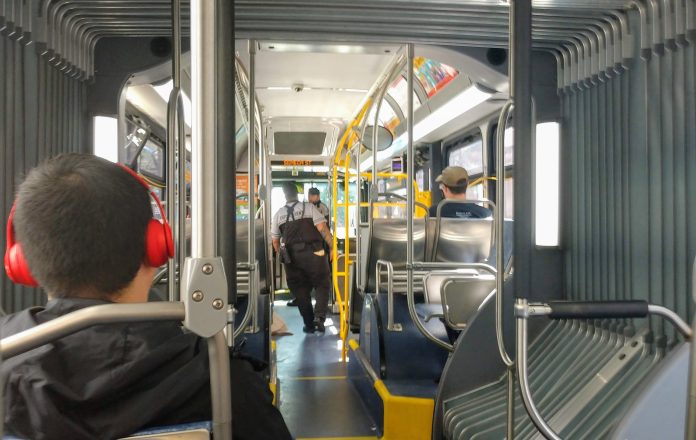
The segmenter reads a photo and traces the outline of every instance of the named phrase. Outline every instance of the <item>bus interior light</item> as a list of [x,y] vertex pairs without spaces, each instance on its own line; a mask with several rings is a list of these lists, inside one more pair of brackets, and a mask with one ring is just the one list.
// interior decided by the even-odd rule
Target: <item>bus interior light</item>
[[537,124],[536,129],[535,156],[535,242],[538,247],[559,247],[559,210],[560,202],[559,198],[560,172],[560,126],[558,122],[547,122]]

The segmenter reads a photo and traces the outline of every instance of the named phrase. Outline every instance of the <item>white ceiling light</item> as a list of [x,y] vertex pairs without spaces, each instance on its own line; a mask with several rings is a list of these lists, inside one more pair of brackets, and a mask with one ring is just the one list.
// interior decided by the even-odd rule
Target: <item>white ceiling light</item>
[[[413,143],[415,144],[440,127],[448,123],[484,102],[492,96],[491,92],[482,90],[475,85],[466,89],[459,94],[414,125],[413,132]],[[390,147],[385,150],[378,153],[377,158],[378,162],[393,156],[403,150],[407,145],[407,133],[405,132],[396,139]],[[361,163],[361,171],[369,169],[372,165],[372,157],[370,157]]]

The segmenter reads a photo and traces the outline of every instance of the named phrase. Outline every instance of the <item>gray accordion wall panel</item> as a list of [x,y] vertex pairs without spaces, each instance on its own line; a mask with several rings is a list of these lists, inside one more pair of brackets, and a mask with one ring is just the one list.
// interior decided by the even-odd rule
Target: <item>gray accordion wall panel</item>
[[[691,293],[691,269],[696,252],[696,45],[677,42],[649,49],[629,61],[624,71],[610,78],[580,87],[567,88],[561,92],[562,99],[566,197],[565,204],[566,288],[570,298],[584,300],[642,299],[674,309],[684,318],[691,320],[695,309]],[[674,331],[660,319],[652,323],[658,333],[674,338]]]
[[[0,217],[4,226],[14,199],[16,187],[28,170],[45,159],[63,152],[76,152],[87,151],[87,144],[83,141],[86,87],[83,82],[68,77],[49,64],[48,59],[39,55],[33,43],[27,44],[0,34],[0,166],[2,170]],[[37,289],[27,288],[14,285],[2,270],[0,281],[0,300],[4,312],[10,313],[45,301],[45,294]],[[4,253],[6,237],[3,230],[0,240],[0,244]]]

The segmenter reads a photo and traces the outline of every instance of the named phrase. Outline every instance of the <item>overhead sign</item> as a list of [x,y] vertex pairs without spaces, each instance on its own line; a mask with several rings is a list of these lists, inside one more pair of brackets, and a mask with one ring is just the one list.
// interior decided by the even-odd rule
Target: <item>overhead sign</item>
[[272,165],[279,165],[292,167],[301,166],[324,165],[324,161],[320,160],[276,160],[271,162]]

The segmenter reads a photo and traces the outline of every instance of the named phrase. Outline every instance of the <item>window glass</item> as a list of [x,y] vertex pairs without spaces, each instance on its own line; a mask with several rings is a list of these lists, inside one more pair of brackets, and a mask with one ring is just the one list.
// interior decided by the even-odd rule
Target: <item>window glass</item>
[[469,143],[459,145],[449,149],[447,160],[449,166],[460,166],[466,169],[470,176],[478,175],[483,173],[483,144],[481,138]]
[[420,191],[424,191],[425,190],[426,176],[426,169],[422,168],[416,171],[416,175],[415,177],[418,187]]
[[484,198],[484,187],[482,183],[480,183],[473,186],[468,187],[466,193],[466,195],[467,199],[478,200],[480,200]]
[[423,87],[429,99],[441,90],[460,73],[452,67],[424,57],[415,57],[414,62],[415,76]]
[[163,148],[159,145],[155,143],[149,138],[138,157],[138,165],[139,171],[160,180],[164,180],[164,155]]

